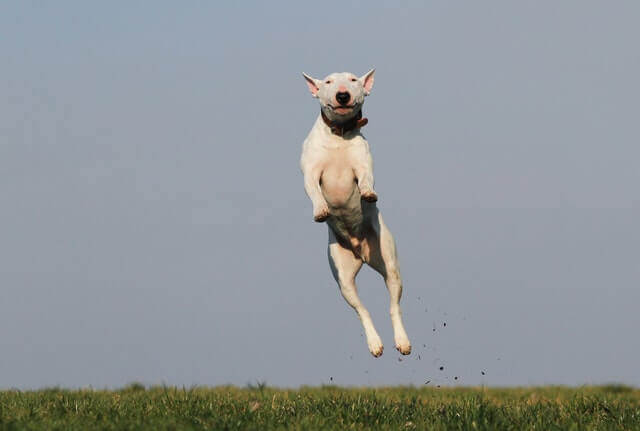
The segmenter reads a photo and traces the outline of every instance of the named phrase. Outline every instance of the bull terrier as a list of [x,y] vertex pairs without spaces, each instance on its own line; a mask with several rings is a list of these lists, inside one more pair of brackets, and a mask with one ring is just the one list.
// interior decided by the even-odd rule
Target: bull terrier
[[399,303],[402,292],[402,283],[394,238],[385,224],[376,204],[378,197],[374,189],[372,158],[367,141],[359,130],[369,121],[361,116],[364,98],[370,94],[374,81],[374,68],[362,77],[357,77],[351,73],[332,73],[321,81],[303,73],[312,96],[320,101],[320,114],[303,144],[300,166],[304,176],[304,187],[313,205],[313,217],[316,222],[328,222],[328,257],[331,270],[345,300],[358,314],[365,332],[369,350],[374,357],[379,357],[383,352],[383,343],[375,328],[370,315],[358,296],[355,278],[364,262],[383,276],[390,296],[390,311],[396,349],[405,356],[411,352],[411,345],[403,325]]

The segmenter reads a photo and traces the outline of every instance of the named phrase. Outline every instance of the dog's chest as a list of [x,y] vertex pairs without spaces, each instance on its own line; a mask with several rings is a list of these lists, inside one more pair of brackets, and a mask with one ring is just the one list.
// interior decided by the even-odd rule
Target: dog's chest
[[[321,187],[326,200],[331,207],[338,208],[343,208],[349,206],[352,202],[359,203],[359,196],[354,168],[357,157],[357,153],[352,145],[325,149],[324,160],[321,179]],[[358,199],[353,199],[355,195]]]

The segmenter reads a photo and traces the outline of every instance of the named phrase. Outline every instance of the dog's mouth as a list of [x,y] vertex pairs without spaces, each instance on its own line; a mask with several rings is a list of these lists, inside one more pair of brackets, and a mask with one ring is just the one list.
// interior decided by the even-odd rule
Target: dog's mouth
[[335,112],[339,114],[345,114],[349,113],[353,111],[355,107],[355,105],[338,106],[336,107],[332,105],[329,104],[330,109]]

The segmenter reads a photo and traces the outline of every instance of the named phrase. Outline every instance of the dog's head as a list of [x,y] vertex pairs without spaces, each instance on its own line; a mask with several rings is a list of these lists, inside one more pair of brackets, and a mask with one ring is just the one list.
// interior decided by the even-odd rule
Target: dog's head
[[374,81],[374,68],[361,77],[356,77],[354,74],[346,72],[340,73],[332,73],[322,80],[316,79],[308,75],[303,73],[305,79],[313,97],[318,98],[323,112],[331,121],[342,122],[347,121],[353,117],[360,111],[364,101],[364,97],[370,94]]

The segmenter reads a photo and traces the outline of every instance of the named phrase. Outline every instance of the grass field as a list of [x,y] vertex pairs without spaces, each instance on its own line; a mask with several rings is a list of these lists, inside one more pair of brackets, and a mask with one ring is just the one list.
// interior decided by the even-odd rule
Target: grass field
[[585,387],[581,388],[549,387],[515,389],[400,387],[369,389],[346,389],[332,386],[294,390],[273,389],[260,385],[243,389],[228,387],[182,389],[171,387],[156,387],[148,389],[135,384],[118,391],[49,389],[37,391],[0,391],[0,430],[85,430],[90,429],[119,430],[129,429],[158,430],[181,430],[210,429],[214,430],[329,429],[397,429],[542,430],[570,429],[575,430],[610,429],[622,430],[640,429],[640,390],[619,386]]

